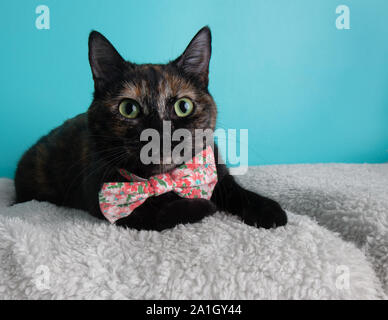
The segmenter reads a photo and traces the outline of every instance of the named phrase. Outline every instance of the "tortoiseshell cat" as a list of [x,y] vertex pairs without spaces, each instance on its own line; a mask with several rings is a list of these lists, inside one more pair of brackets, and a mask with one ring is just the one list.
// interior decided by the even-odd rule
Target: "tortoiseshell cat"
[[[35,199],[69,207],[82,209],[99,218],[105,219],[100,210],[98,199],[98,192],[104,182],[125,181],[116,169],[123,168],[139,176],[146,178],[158,173],[173,170],[174,164],[155,164],[145,165],[140,160],[140,150],[145,143],[138,140],[143,129],[153,128],[161,132],[163,119],[171,121],[172,129],[185,128],[189,130],[215,128],[217,111],[215,103],[208,91],[208,77],[211,52],[211,35],[209,27],[204,27],[197,33],[181,56],[167,64],[146,64],[140,65],[124,61],[108,40],[95,30],[89,35],[89,59],[95,85],[94,99],[87,112],[69,120],[43,137],[23,155],[18,165],[15,177],[17,203]],[[285,225],[288,218],[277,202],[244,189],[237,184],[224,164],[219,164],[216,158],[218,179],[211,200],[199,199],[184,199],[172,192],[147,199],[145,203],[134,210],[128,217],[118,220],[116,224],[138,229],[159,230],[173,227],[178,224],[195,222],[220,210],[239,216],[246,224],[267,228]],[[180,116],[173,105],[181,98],[186,98],[192,101],[193,108],[188,116]],[[184,103],[181,112],[186,112]],[[124,100],[124,107],[119,107]]]

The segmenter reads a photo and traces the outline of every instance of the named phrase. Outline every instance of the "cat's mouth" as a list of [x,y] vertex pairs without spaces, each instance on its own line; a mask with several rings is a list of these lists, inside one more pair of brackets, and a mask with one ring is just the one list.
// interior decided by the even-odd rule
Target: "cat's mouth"
[[170,172],[178,166],[177,164],[165,164],[159,163],[161,164],[153,164],[141,166],[139,166],[131,173],[133,173],[140,177],[147,179],[151,177],[152,176],[156,175]]
[[178,166],[179,166],[179,165],[172,163],[165,163],[167,164],[162,163],[159,165],[160,169],[160,173],[166,173],[172,170]]
[[146,158],[147,161],[142,161],[144,160],[141,155],[141,151],[136,152],[132,150],[127,151],[129,155],[140,154],[140,157],[132,157],[132,160],[128,159],[122,164],[124,168],[140,177],[149,179],[148,178],[152,176],[160,174],[167,173],[180,166],[188,161],[192,159],[195,154],[195,148],[191,148],[191,152],[187,151],[187,154],[183,153],[179,154],[172,152],[165,154],[162,153],[154,159]]

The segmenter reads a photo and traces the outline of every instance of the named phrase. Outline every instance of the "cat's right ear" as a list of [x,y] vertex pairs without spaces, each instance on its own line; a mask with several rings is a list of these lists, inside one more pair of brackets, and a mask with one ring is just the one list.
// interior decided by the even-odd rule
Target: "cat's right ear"
[[174,64],[188,75],[197,78],[206,88],[208,85],[209,66],[211,54],[211,33],[210,28],[206,26],[201,29],[194,37],[189,44],[182,55],[172,62]]
[[125,65],[125,61],[108,40],[100,33],[96,31],[92,31],[89,36],[88,47],[89,45],[89,61],[91,68],[95,85],[95,90],[101,89],[108,83],[113,81],[118,78],[123,71]]

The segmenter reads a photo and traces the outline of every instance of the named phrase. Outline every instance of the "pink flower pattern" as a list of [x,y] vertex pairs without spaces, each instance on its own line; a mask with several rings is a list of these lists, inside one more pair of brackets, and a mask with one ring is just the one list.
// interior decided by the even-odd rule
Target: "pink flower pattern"
[[192,199],[197,198],[210,199],[214,188],[217,182],[217,173],[214,156],[212,149],[209,145],[207,148],[198,154],[191,160],[176,168],[170,172],[153,176],[147,180],[139,177],[123,169],[119,169],[119,173],[130,182],[112,182],[104,183],[99,193],[99,202],[101,211],[108,220],[112,223],[129,215],[149,197],[156,196],[172,191],[184,198]]

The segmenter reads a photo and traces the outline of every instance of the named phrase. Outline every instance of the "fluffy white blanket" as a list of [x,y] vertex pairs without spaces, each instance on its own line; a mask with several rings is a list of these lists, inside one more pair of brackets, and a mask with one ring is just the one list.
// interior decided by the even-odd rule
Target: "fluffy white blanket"
[[51,204],[36,201],[10,206],[14,193],[12,180],[0,178],[0,298],[7,299],[157,299],[161,298],[172,299],[386,299],[388,292],[388,164],[366,165],[331,164],[327,165],[292,165],[251,167],[247,176],[239,178],[244,185],[278,200],[289,211],[289,225],[273,230],[256,229],[241,223],[237,218],[220,213],[195,224],[178,226],[174,229],[161,232],[126,230],[93,218],[84,212],[57,207]]

